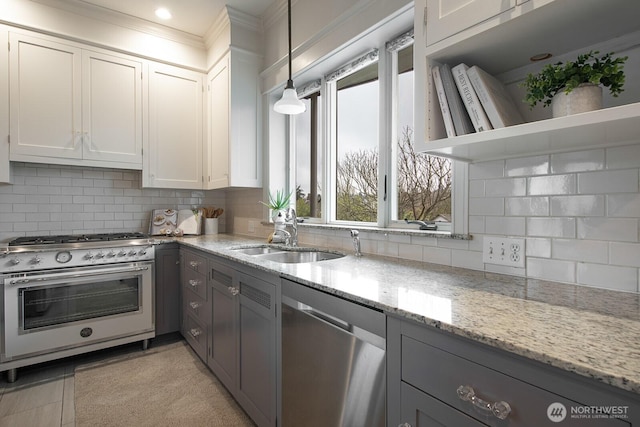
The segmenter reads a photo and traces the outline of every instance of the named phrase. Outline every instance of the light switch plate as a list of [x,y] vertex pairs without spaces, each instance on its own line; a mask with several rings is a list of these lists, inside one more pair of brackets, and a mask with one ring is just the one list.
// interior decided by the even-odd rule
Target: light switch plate
[[525,267],[525,240],[520,238],[511,238],[492,236],[484,236],[483,241],[483,263],[502,265],[523,268]]

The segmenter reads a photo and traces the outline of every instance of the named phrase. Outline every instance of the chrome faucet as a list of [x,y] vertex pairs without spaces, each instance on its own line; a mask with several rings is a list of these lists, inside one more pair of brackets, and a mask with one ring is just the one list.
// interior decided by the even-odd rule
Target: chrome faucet
[[287,226],[291,225],[290,242],[291,246],[295,247],[298,246],[298,241],[297,216],[296,211],[293,207],[288,207],[285,212],[285,223]]
[[351,238],[352,236],[355,252],[355,256],[357,257],[362,257],[361,248],[359,234],[359,230],[351,230],[350,232]]
[[288,231],[281,229],[276,229],[273,234],[272,243],[279,243],[281,237],[284,241],[284,245],[289,246],[291,242],[292,236]]

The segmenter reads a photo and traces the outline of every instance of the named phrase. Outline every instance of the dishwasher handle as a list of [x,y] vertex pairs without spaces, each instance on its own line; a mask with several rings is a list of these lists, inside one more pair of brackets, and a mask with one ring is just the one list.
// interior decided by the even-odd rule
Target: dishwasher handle
[[320,320],[330,324],[343,330],[349,333],[353,333],[353,325],[347,322],[342,320],[309,306],[302,304],[303,307],[300,308],[301,311],[307,314]]

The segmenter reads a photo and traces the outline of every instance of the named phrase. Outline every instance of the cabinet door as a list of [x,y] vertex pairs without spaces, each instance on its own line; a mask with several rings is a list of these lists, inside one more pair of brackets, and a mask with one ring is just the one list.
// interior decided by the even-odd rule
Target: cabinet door
[[275,426],[276,403],[275,399],[276,381],[276,344],[275,317],[275,286],[269,283],[248,275],[236,272],[240,292],[239,297],[239,328],[238,349],[239,361],[238,400],[254,421],[261,426],[271,425]]
[[180,330],[180,279],[179,250],[177,246],[170,247],[160,247],[156,249],[155,258],[156,322],[156,336],[168,333],[175,332]]
[[[8,72],[9,68],[8,63],[8,55],[0,55],[0,183],[10,183],[9,142],[8,138],[9,132],[9,93]],[[0,26],[0,46],[8,46],[8,30],[4,27]]]
[[202,189],[202,75],[196,72],[162,64],[152,63],[149,70],[150,79],[149,100],[149,141],[143,155],[143,187],[169,188]]
[[427,9],[426,36],[427,46],[435,43],[514,7],[517,0],[427,0]]
[[228,389],[235,394],[237,379],[237,297],[238,290],[233,279],[233,270],[225,265],[210,261],[210,276],[211,320],[209,345],[207,362],[210,368]]
[[24,155],[73,159],[80,159],[82,155],[81,105],[81,50],[67,45],[18,33],[10,33],[10,128],[11,142],[10,147],[12,160],[25,160]]
[[229,87],[229,64],[228,55],[211,70],[208,76],[208,99],[209,103],[208,120],[209,118],[207,176],[206,189],[226,188],[230,185],[229,178],[229,112],[230,108]]
[[449,427],[477,427],[486,425],[475,420],[434,398],[405,383],[401,383],[401,410],[402,422],[401,427]]
[[142,166],[142,128],[143,124],[142,107],[142,63],[114,56],[83,50],[83,120],[84,144],[83,159],[130,163]]

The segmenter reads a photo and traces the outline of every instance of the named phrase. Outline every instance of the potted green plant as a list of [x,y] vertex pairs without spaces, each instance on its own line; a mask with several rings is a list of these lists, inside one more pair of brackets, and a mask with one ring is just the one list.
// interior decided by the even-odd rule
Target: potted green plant
[[[584,54],[579,55],[575,61],[560,62],[544,66],[538,74],[529,74],[521,85],[526,88],[526,95],[524,101],[532,108],[538,103],[542,103],[543,107],[552,105],[554,117],[601,108],[602,102],[602,87],[608,87],[612,96],[616,97],[622,92],[625,79],[623,65],[628,57],[612,58],[613,52],[598,57],[599,51],[591,51]],[[599,100],[591,101],[579,100],[575,101],[567,100],[566,95],[573,93],[580,93],[585,91],[595,92],[597,97],[599,93]]]
[[292,193],[286,193],[282,190],[277,190],[275,196],[269,191],[268,198],[268,202],[259,201],[264,205],[268,207],[272,212],[272,216],[275,221],[278,216],[282,216],[282,211],[289,207]]

